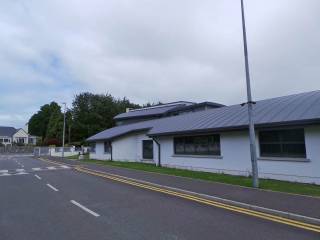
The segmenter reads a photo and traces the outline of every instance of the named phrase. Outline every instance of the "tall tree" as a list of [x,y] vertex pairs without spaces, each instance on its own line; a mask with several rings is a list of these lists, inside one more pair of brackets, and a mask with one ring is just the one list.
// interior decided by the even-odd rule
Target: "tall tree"
[[46,104],[40,107],[40,110],[31,117],[28,123],[29,131],[29,133],[36,136],[40,136],[43,140],[47,137],[47,132],[48,126],[52,113],[56,111],[60,108],[58,104],[55,102],[51,102],[50,104]]
[[55,104],[51,106],[51,113],[47,127],[46,138],[49,139],[55,138],[60,140],[62,138],[63,124],[63,114],[61,111],[61,107],[57,104]]
[[73,121],[73,138],[82,141],[88,137],[94,134],[107,128],[113,127],[115,123],[114,122],[113,117],[118,114],[124,112],[128,108],[136,108],[140,105],[132,104],[129,100],[125,98],[121,99],[116,99],[109,94],[94,94],[86,92],[78,95],[75,98],[72,105]]

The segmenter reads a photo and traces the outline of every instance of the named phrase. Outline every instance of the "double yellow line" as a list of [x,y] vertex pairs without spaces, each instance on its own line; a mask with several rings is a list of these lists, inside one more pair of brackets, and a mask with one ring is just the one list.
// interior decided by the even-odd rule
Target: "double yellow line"
[[77,171],[100,177],[123,183],[141,188],[166,194],[189,200],[203,204],[212,206],[247,215],[271,221],[292,226],[298,228],[320,233],[320,226],[318,225],[301,222],[302,221],[293,220],[275,215],[245,208],[219,202],[196,196],[189,194],[179,192],[156,186],[149,184],[142,183],[123,177],[105,173],[86,168],[81,166],[76,166],[68,164],[63,164],[53,161],[41,158],[40,160],[50,163],[60,165],[67,165],[75,168]]
[[96,171],[87,168],[81,167],[74,167],[77,171],[97,176],[119,182],[146,189],[167,194],[200,203],[220,208],[248,215],[275,222],[284,224],[303,229],[308,230],[315,232],[320,233],[320,226],[318,225],[310,224],[270,214],[248,209],[227,204],[199,197],[192,195],[170,190],[148,184],[141,183],[131,180],[117,176],[114,176],[109,174]]

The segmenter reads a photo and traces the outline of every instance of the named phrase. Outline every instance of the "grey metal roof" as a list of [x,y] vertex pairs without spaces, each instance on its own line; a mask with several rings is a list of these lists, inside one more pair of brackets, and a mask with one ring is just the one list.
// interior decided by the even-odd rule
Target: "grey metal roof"
[[166,113],[171,110],[181,107],[189,105],[194,103],[186,102],[175,102],[177,103],[169,104],[171,105],[166,104],[154,107],[144,108],[140,109],[132,110],[131,111],[119,114],[113,118],[116,120],[132,118],[135,118],[151,116],[160,116]]
[[[248,127],[247,106],[234,105],[181,115],[163,118],[115,127],[101,132],[86,140],[90,141],[110,139],[132,132],[143,130],[148,130],[148,136],[154,136],[180,134],[214,131],[219,131],[237,129],[243,129]],[[316,91],[263,100],[257,102],[254,106],[254,121],[257,127],[277,126],[281,125],[302,124],[320,123],[320,90]]]
[[[254,121],[257,127],[263,127],[280,125],[284,125],[320,123],[320,90],[316,91],[280,97],[258,101],[254,107]],[[177,134],[181,134],[190,132],[218,131],[225,130],[247,128],[248,126],[247,106],[233,105],[200,112],[191,113],[186,116],[183,115],[170,118],[165,118],[160,121],[149,131],[148,135],[151,136]]]
[[13,127],[1,126],[0,126],[0,136],[3,136],[12,137],[16,132],[18,130]]
[[168,111],[168,113],[172,113],[186,111],[191,110],[198,109],[202,107],[206,107],[213,108],[224,107],[225,105],[217,103],[211,102],[202,102],[200,103],[196,103],[191,105],[183,106],[176,108],[173,109]]
[[87,141],[92,142],[92,141],[109,140],[129,133],[134,132],[145,130],[148,130],[155,125],[155,122],[159,120],[157,118],[156,120],[152,120],[146,121],[130,124],[119,126],[114,127],[109,129],[107,129],[92,136],[87,139]]

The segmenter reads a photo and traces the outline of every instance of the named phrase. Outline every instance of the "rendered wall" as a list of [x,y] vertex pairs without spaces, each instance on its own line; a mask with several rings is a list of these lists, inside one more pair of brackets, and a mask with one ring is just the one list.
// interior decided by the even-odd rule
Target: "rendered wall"
[[[251,172],[250,148],[248,134],[244,131],[230,132],[221,133],[221,157],[181,156],[175,156],[174,154],[173,137],[165,137],[159,138],[161,145],[161,161],[163,165],[172,167],[212,172],[217,172],[238,175],[244,175],[248,176]],[[303,182],[320,184],[320,126],[310,126],[305,128],[305,137],[307,157],[306,161],[301,162],[295,161],[263,160],[261,158],[258,160],[259,176],[263,178],[269,178],[283,180]],[[259,144],[257,144],[257,152],[259,158]]]
[[110,160],[111,158],[111,154],[109,153],[105,153],[104,150],[104,142],[97,142],[96,144],[96,148],[94,153],[92,152],[89,153],[90,159],[103,160]]
[[113,141],[112,140],[113,158],[116,161],[130,161],[139,162],[144,160],[142,156],[142,141],[145,140],[150,140],[150,138],[146,136],[146,132],[142,132],[138,133],[135,133],[126,135],[122,137],[118,138]]

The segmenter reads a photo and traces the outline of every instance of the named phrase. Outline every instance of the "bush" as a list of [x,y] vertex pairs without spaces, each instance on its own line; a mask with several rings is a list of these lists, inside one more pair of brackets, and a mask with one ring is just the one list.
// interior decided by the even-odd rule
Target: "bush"
[[60,146],[61,144],[60,140],[56,138],[48,138],[43,141],[43,145],[47,146],[51,145]]

